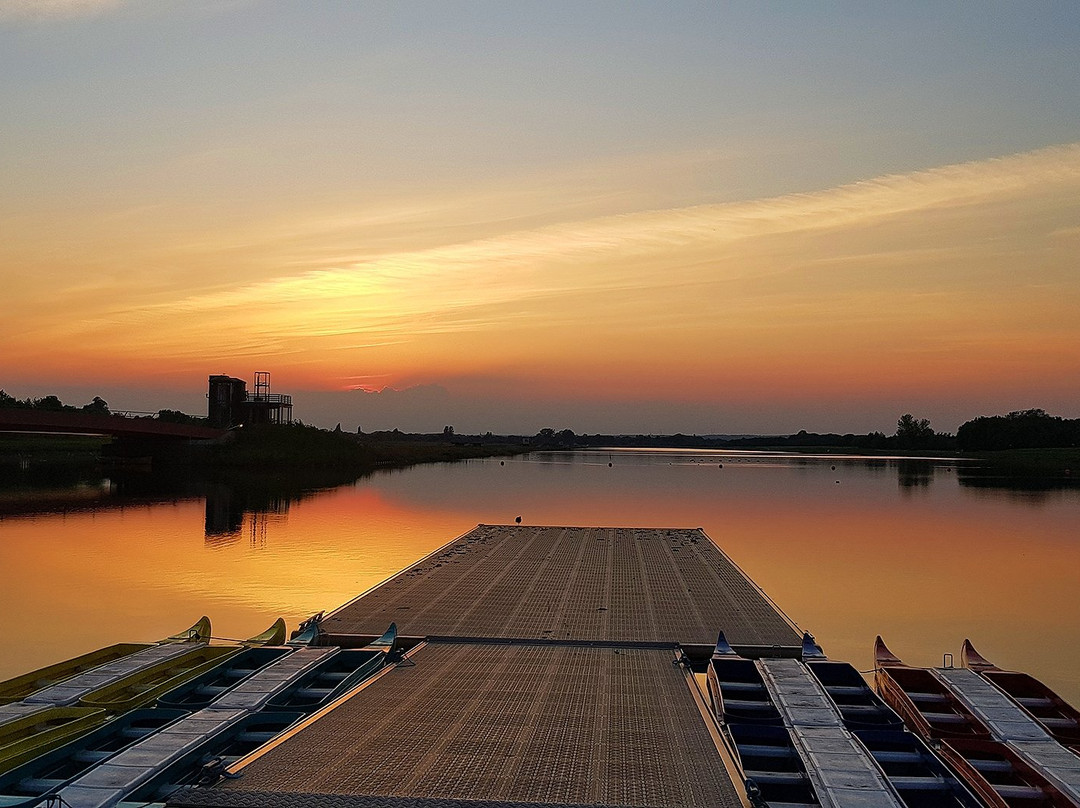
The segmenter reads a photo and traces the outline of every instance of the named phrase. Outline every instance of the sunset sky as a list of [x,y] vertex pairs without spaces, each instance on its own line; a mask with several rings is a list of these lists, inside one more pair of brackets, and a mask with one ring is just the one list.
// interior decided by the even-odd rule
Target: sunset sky
[[911,411],[945,432],[974,416],[1032,407],[1080,418],[1080,3],[449,2],[294,2],[283,0],[0,0],[0,275],[4,315],[0,387],[19,397],[53,394],[79,405],[100,394],[116,409],[205,411],[206,376],[272,371],[275,392],[293,393],[297,418],[323,426],[530,433],[547,426],[585,432],[781,433],[798,431],[893,431],[899,414]]

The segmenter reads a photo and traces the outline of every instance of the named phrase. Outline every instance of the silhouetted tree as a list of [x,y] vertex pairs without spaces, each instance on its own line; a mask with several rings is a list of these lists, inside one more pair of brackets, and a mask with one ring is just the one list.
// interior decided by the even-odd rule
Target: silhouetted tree
[[986,416],[978,417],[960,426],[957,433],[959,448],[968,451],[988,451],[1027,448],[1066,448],[1080,445],[1080,419],[1067,420],[1057,416],[1049,416],[1042,408],[1010,412],[1004,416]]
[[896,435],[897,443],[900,448],[926,448],[932,444],[935,434],[928,419],[916,419],[909,412],[898,418]]
[[107,403],[102,398],[95,396],[91,402],[82,407],[83,411],[88,413],[102,415],[109,415],[110,411]]
[[33,401],[33,408],[41,410],[58,411],[68,409],[55,395],[49,395]]

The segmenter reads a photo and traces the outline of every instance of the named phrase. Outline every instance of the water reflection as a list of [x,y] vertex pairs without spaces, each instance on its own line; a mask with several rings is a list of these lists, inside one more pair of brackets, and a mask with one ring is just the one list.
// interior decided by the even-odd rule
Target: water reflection
[[915,488],[928,486],[933,482],[935,471],[937,467],[933,462],[927,460],[903,459],[896,462],[899,487],[904,488]]
[[940,664],[942,652],[956,652],[965,635],[1000,665],[1028,670],[1080,702],[1080,604],[1080,544],[1075,535],[1080,493],[1076,488],[1024,490],[970,484],[969,468],[953,460],[715,452],[622,452],[571,452],[415,467],[351,480],[222,475],[209,479],[133,476],[111,480],[78,477],[67,487],[10,486],[0,489],[0,568],[10,571],[0,596],[6,620],[0,622],[0,640],[9,651],[0,661],[0,678],[117,641],[164,637],[209,612],[220,636],[251,636],[282,615],[293,626],[309,613],[341,604],[479,523],[571,524],[701,527],[800,625],[812,631],[832,656],[869,668],[873,636],[881,632],[894,650],[913,664]]

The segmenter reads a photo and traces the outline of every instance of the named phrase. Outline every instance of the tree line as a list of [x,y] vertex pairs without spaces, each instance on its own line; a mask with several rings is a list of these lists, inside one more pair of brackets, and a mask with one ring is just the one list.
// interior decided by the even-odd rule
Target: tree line
[[[90,414],[107,416],[113,414],[107,402],[99,396],[94,396],[92,400],[81,407],[65,404],[56,395],[49,395],[39,398],[17,399],[0,388],[0,409],[27,409],[49,411],[81,412]],[[166,422],[199,425],[206,423],[207,419],[190,415],[176,410],[161,409],[153,417]]]
[[[756,436],[725,438],[682,434],[652,435],[577,434],[571,429],[544,428],[527,440],[534,448],[547,449],[603,447],[709,448],[845,448],[874,451],[929,450],[991,451],[1033,448],[1080,448],[1080,420],[1051,416],[1041,409],[1027,409],[1000,415],[976,417],[960,426],[955,435],[935,432],[929,420],[906,413],[898,418],[896,431],[891,435],[876,431],[865,434],[814,433],[803,430],[790,435]],[[81,407],[66,405],[55,395],[33,398],[17,399],[0,388],[0,408],[12,408],[80,412],[102,415],[111,415],[108,403],[98,395]],[[468,436],[456,434],[452,426],[446,426],[441,434],[415,435],[398,431],[373,433],[370,437],[380,437],[388,441],[444,440],[457,443],[493,441],[496,437],[489,432],[482,435]],[[155,414],[159,420],[176,423],[203,424],[207,419],[163,408]]]

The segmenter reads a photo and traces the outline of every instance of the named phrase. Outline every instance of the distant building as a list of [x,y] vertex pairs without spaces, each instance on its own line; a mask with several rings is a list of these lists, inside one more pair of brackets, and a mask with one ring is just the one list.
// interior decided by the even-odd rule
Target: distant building
[[253,394],[247,392],[246,381],[225,375],[209,375],[208,406],[208,416],[211,426],[226,429],[249,424],[287,424],[292,422],[292,399],[290,395],[274,394],[270,393],[270,372],[261,371],[255,373],[255,389]]

